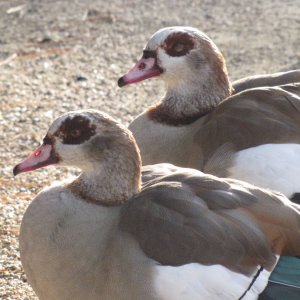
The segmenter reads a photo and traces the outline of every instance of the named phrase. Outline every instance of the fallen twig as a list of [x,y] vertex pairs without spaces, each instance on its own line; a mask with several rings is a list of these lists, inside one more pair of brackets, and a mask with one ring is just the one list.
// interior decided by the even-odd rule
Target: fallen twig
[[18,55],[15,53],[13,54],[6,59],[4,61],[0,62],[0,66],[3,65],[10,63],[11,61],[15,59]]

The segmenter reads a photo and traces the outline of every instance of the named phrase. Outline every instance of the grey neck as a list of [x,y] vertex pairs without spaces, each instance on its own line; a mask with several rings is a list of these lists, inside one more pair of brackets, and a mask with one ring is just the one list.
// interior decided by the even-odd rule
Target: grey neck
[[205,81],[201,80],[185,82],[172,86],[168,85],[166,94],[162,100],[161,105],[166,110],[168,110],[170,115],[174,118],[182,119],[197,116],[203,116],[211,111],[223,100],[231,95],[232,91],[232,87],[226,74],[220,82],[220,77],[216,78],[210,77]]
[[73,193],[79,196],[84,201],[104,206],[116,206],[126,202],[137,193],[140,191],[140,167],[135,163],[125,162],[119,158],[114,158],[112,164],[108,161],[103,163],[99,168],[84,172],[76,179],[72,182],[69,186]]

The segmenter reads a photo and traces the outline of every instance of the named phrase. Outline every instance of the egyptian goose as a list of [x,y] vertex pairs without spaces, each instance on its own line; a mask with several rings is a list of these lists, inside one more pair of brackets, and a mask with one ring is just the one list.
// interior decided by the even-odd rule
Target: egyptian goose
[[139,116],[128,127],[133,133],[141,151],[141,156],[144,164],[151,164],[167,162],[184,167],[191,167],[218,176],[240,179],[264,188],[270,188],[284,193],[287,197],[295,199],[300,190],[300,84],[250,89],[248,87],[279,84],[300,81],[300,70],[266,76],[253,77],[235,82],[236,89],[243,92],[233,95],[234,91],[228,77],[225,61],[219,49],[208,36],[196,29],[188,27],[168,27],[160,30],[153,35],[145,46],[142,59],[125,75],[119,79],[119,87],[158,76],[166,83],[167,91],[161,102],[151,107]]
[[126,300],[145,300],[160,299],[179,300],[256,299],[265,286],[279,255],[300,255],[300,206],[291,202],[281,194],[267,191],[233,179],[222,179],[191,169],[180,168],[165,163],[143,168],[143,187],[141,191],[141,162],[138,148],[130,131],[105,114],[94,110],[84,110],[68,113],[56,119],[50,127],[41,145],[26,159],[14,168],[15,175],[53,164],[79,167],[83,172],[75,179],[52,186],[39,193],[29,206],[23,218],[20,233],[20,247],[22,263],[29,282],[40,299],[53,300],[79,299]]

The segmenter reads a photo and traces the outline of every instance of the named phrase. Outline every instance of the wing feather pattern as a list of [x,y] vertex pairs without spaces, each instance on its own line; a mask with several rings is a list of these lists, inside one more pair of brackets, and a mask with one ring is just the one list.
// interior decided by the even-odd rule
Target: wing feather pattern
[[[300,220],[298,208],[290,204],[283,196],[267,192],[238,181],[222,179],[190,169],[177,168],[167,164],[144,168],[145,181],[142,192],[131,200],[123,209],[119,225],[121,230],[131,234],[135,238],[146,255],[161,264],[176,266],[196,262],[204,265],[221,264],[232,270],[248,274],[259,265],[271,270],[275,262],[276,247],[273,245],[286,234],[280,225],[288,220],[290,226],[296,226],[294,230],[286,229],[291,235],[293,230],[299,236]],[[276,213],[281,212],[287,216],[279,218],[278,225]],[[296,245],[300,246],[299,238],[297,238]],[[275,207],[275,216],[271,211]]]

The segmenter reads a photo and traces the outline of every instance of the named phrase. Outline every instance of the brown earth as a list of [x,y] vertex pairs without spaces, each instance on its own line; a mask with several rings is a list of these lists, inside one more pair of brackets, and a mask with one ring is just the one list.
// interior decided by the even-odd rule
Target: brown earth
[[69,173],[66,169],[50,168],[12,178],[12,167],[38,145],[52,119],[67,111],[82,108],[95,108],[105,111],[126,124],[151,103],[155,102],[163,95],[163,87],[156,79],[139,85],[119,89],[116,84],[118,77],[127,70],[140,55],[143,46],[152,33],[162,27],[174,25],[187,25],[197,27],[211,36],[227,58],[228,67],[231,79],[237,79],[247,75],[267,73],[300,68],[300,0],[283,1],[279,0],[255,0],[251,1],[231,0],[142,1],[138,0],[125,1],[75,0],[56,1],[42,0],[14,0],[6,1],[0,0],[0,88],[1,110],[0,124],[1,188],[0,212],[1,234],[0,282],[0,299],[36,299],[27,282],[20,263],[18,248],[18,235],[20,223],[25,210],[30,201],[41,188],[53,181],[65,176]]

